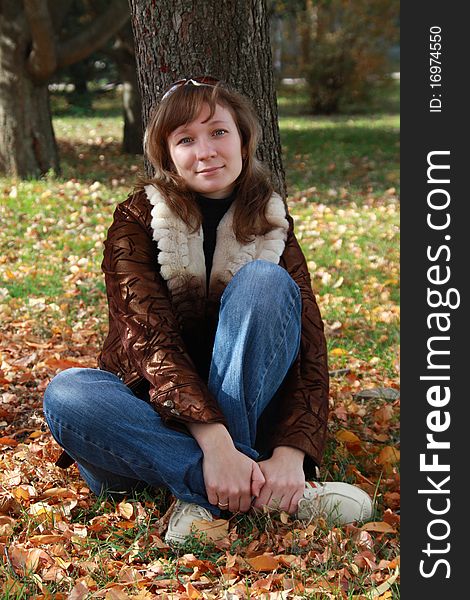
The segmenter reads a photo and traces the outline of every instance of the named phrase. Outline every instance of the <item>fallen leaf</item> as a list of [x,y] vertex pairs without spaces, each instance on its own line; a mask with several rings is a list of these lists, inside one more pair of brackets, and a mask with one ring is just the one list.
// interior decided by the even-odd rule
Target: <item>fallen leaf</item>
[[251,558],[245,559],[248,563],[254,570],[259,571],[272,571],[278,568],[279,564],[279,559],[275,557],[271,554],[264,554]]
[[128,520],[132,518],[134,511],[134,509],[133,505],[127,502],[120,502],[117,507],[118,511],[118,512],[123,518],[128,519]]
[[396,447],[390,446],[385,446],[381,451],[377,459],[377,463],[384,465],[392,465],[398,463],[400,460],[400,451],[395,448]]
[[33,545],[48,544],[57,543],[63,541],[64,538],[60,535],[48,534],[39,535],[32,536],[28,539]]
[[15,447],[18,445],[18,442],[12,438],[6,437],[0,437],[0,445],[10,446]]
[[348,353],[348,351],[344,349],[340,348],[334,348],[328,353],[332,356],[340,356],[347,355]]
[[193,586],[191,582],[189,582],[185,585],[185,589],[187,594],[190,599],[197,599],[202,597],[202,594]]
[[346,444],[347,445],[361,445],[361,440],[357,435],[352,432],[347,430],[342,429],[337,432],[335,436],[337,440]]
[[360,529],[364,531],[374,532],[387,533],[396,533],[396,529],[393,528],[390,524],[383,521],[375,521],[373,522],[369,522],[363,525]]
[[222,519],[217,519],[211,522],[204,520],[197,520],[192,523],[192,531],[199,537],[205,537],[209,540],[216,541],[222,539],[228,535],[229,521]]
[[89,589],[85,582],[79,581],[74,587],[70,593],[67,597],[67,600],[85,600],[89,593]]

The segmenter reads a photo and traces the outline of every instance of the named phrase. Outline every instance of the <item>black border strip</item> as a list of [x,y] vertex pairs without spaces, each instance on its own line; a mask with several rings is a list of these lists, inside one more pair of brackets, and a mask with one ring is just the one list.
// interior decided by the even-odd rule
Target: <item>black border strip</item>
[[[469,348],[468,285],[469,193],[466,178],[470,170],[466,87],[468,75],[468,22],[464,15],[465,3],[428,1],[424,2],[401,2],[401,169],[402,195],[401,213],[402,317],[401,343],[402,413],[401,429],[402,445],[402,539],[401,588],[404,598],[422,597],[428,600],[450,597],[462,598],[468,595],[466,549],[470,527],[468,520],[469,509],[468,444],[470,440],[469,395],[466,375],[470,372]],[[441,64],[432,61],[430,44],[437,43],[429,37],[440,32],[440,54],[433,57]],[[441,86],[431,87],[432,80],[430,65],[441,67]],[[450,166],[448,170],[436,167],[427,172],[431,163]],[[420,454],[424,456],[420,469]]]

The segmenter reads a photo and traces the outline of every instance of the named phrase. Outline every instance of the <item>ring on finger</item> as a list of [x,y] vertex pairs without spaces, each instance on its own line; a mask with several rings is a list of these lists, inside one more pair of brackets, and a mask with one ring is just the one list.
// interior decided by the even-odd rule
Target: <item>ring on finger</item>
[[218,507],[223,508],[228,508],[229,504],[228,502],[224,503],[223,503],[219,501],[218,503]]

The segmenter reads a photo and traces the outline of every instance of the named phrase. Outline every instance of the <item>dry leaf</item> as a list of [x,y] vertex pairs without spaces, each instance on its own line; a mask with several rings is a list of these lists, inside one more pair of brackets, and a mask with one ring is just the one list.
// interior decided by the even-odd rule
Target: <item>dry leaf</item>
[[74,587],[70,593],[67,597],[67,600],[85,600],[87,597],[90,591],[86,583],[80,580]]
[[202,594],[193,586],[191,582],[189,582],[185,585],[185,589],[187,594],[190,599],[197,599],[202,597]]
[[377,463],[384,465],[392,465],[400,461],[400,451],[395,448],[396,447],[390,446],[385,446],[381,451],[377,459]]
[[279,559],[271,554],[263,554],[258,556],[246,559],[246,561],[254,570],[259,571],[272,571],[278,568],[279,564]]
[[197,537],[205,537],[209,540],[216,541],[222,539],[228,535],[229,521],[222,519],[217,519],[211,522],[204,520],[197,520],[193,522],[191,528]]
[[29,540],[32,544],[36,545],[58,543],[64,541],[63,536],[59,535],[47,534],[42,535],[35,535],[30,537]]
[[15,447],[19,444],[18,443],[15,439],[7,437],[0,437],[0,445],[10,446]]
[[334,348],[328,353],[332,356],[343,356],[348,354],[348,351],[344,349],[340,348]]
[[117,508],[119,515],[128,520],[132,518],[134,512],[134,508],[133,505],[127,502],[120,502],[117,507]]
[[376,521],[374,522],[369,522],[363,525],[360,529],[364,531],[384,533],[396,533],[396,529],[395,529],[388,523],[384,521]]
[[335,436],[337,440],[346,444],[347,445],[361,445],[361,440],[357,435],[352,432],[347,430],[342,429],[337,432]]

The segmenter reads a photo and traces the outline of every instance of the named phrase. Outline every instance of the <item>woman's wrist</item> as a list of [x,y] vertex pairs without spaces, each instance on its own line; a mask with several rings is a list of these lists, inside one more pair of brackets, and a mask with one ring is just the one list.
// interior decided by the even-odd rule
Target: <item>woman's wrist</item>
[[215,452],[227,447],[229,445],[234,447],[232,439],[226,427],[220,423],[186,423],[187,427],[192,435],[198,443],[203,453]]
[[303,462],[305,456],[305,452],[297,448],[289,446],[276,446],[273,451],[273,457],[278,458],[284,458],[300,462],[304,463]]

